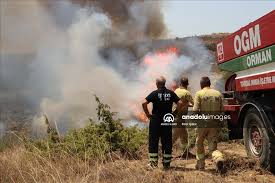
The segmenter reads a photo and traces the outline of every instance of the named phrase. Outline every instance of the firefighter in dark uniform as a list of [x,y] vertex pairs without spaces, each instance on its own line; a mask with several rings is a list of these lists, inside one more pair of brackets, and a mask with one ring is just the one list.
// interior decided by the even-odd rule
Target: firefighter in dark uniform
[[[146,98],[142,105],[144,111],[146,115],[150,120],[149,129],[149,159],[151,167],[157,167],[158,163],[158,149],[159,139],[161,139],[163,159],[162,161],[164,169],[169,169],[172,156],[172,126],[162,125],[160,124],[164,122],[164,116],[169,113],[172,114],[172,109],[173,103],[176,103],[178,107],[182,107],[182,103],[177,95],[173,91],[169,90],[165,87],[165,82],[166,82],[165,78],[162,76],[156,79],[156,84],[158,89],[150,93]],[[152,114],[149,113],[148,106],[151,101],[153,104]]]

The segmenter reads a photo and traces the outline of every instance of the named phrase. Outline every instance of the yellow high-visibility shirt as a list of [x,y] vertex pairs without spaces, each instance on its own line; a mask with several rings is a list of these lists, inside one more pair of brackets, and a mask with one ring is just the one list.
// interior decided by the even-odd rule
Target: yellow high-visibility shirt
[[[183,108],[178,111],[178,115],[180,115],[187,114],[188,110],[188,108],[189,102],[193,104],[193,98],[191,94],[187,89],[182,88],[178,88],[174,91],[179,98],[180,98],[183,103]],[[173,109],[175,110],[176,109],[176,105],[175,104]]]
[[201,113],[208,112],[219,112],[223,111],[223,105],[222,98],[222,94],[218,91],[209,87],[206,87],[196,93],[194,102],[193,111],[198,112],[203,112]]

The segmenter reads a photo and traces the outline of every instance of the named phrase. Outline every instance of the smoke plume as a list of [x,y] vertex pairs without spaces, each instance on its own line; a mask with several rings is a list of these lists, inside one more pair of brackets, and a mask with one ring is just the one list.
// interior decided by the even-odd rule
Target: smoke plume
[[3,135],[4,136],[5,131],[5,127],[4,123],[0,122],[0,139]]
[[[169,85],[182,74],[188,74],[193,92],[198,88],[198,78],[209,73],[210,69],[210,62],[212,58],[201,42],[195,38],[191,38],[186,41],[184,49],[189,52],[189,56],[184,55],[180,56],[172,52],[158,54],[152,51],[138,59],[130,50],[127,43],[150,41],[164,35],[166,30],[163,22],[160,3],[153,1],[128,1],[120,0],[113,3],[109,1],[61,1],[54,4],[30,0],[25,2],[13,1],[1,1],[1,7],[6,6],[1,14],[2,21],[1,26],[2,32],[1,37],[3,41],[0,54],[2,54],[0,71],[1,83],[7,90],[15,92],[36,109],[36,115],[33,120],[33,129],[41,130],[40,114],[47,114],[50,119],[58,128],[60,132],[64,132],[68,129],[82,127],[86,124],[87,119],[96,117],[95,111],[96,105],[93,99],[94,94],[111,106],[112,110],[119,112],[120,117],[126,120],[132,119],[141,112],[140,104],[146,95],[155,88],[154,79],[160,75],[164,75],[167,79]],[[106,58],[101,52],[107,47],[113,47]],[[131,62],[134,58],[137,62]],[[145,46],[140,43],[140,47]]]
[[114,28],[112,29],[119,37],[119,44],[122,38],[131,38],[128,40],[123,40],[123,42],[136,41],[140,41],[143,39],[154,38],[158,38],[166,33],[166,28],[164,23],[163,16],[161,10],[161,1],[130,0],[118,0],[113,3],[110,2],[110,0],[102,0],[98,1],[94,0],[72,0],[73,3],[79,4],[83,6],[92,6],[100,8],[104,14],[106,14],[111,21]]

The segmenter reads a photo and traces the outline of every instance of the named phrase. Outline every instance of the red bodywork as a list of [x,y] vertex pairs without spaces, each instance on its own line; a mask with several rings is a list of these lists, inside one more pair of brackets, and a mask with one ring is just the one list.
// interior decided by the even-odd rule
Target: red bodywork
[[[271,108],[275,113],[275,108],[273,100],[275,99],[275,72],[273,63],[269,65],[267,62],[263,63],[265,59],[266,50],[271,50],[267,52],[272,54],[270,61],[274,62],[274,47],[271,45],[275,45],[275,10],[274,10],[230,35],[217,44],[217,50],[216,54],[217,58],[217,64],[220,64],[221,68],[225,70],[229,68],[237,73],[230,76],[227,80],[225,86],[224,101],[224,109],[225,113],[230,115],[231,119],[228,120],[229,138],[232,139],[238,139],[243,138],[243,132],[244,122],[247,116],[249,110],[253,108],[257,110],[262,114],[269,115],[268,118],[275,120],[274,115],[269,112]],[[258,63],[263,62],[260,64],[256,64],[251,70],[247,62],[249,57],[250,59],[258,53]],[[259,59],[259,54],[263,59]]]
[[[221,42],[217,44],[217,60],[218,64],[225,62],[244,55],[266,47],[271,45],[274,44],[275,40],[275,10],[274,10],[269,13],[244,27],[232,34],[227,37]],[[255,25],[259,25],[260,35],[260,45],[251,49],[250,49],[245,52],[242,48],[240,54],[236,54],[234,47],[234,40],[236,36],[239,36],[242,40],[242,35],[245,30],[249,35],[249,29],[253,29],[254,31],[254,26],[257,26]],[[249,37],[244,40],[249,41]],[[242,46],[238,44],[235,45],[237,45],[236,47]]]
[[275,72],[268,72],[270,73],[266,73],[242,78],[236,80],[236,90],[241,92],[244,91],[252,91],[264,89],[274,89],[275,87]]

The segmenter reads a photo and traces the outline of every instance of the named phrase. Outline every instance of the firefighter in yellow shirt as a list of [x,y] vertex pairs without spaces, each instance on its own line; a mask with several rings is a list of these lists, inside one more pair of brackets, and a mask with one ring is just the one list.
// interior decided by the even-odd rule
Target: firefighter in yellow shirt
[[[193,100],[191,93],[187,90],[188,84],[189,86],[188,78],[183,76],[182,77],[180,81],[180,87],[175,90],[176,95],[179,97],[183,104],[180,110],[176,112],[176,116],[175,117],[177,123],[177,127],[173,128],[173,136],[172,141],[173,145],[180,137],[181,145],[182,145],[183,153],[182,157],[189,155],[188,150],[188,133],[186,127],[183,125],[181,124],[185,122],[186,121],[182,119],[182,115],[187,115],[189,106],[193,106],[194,103]],[[174,106],[174,110],[176,107],[177,106]],[[190,156],[191,157],[192,157],[191,153]]]
[[[197,160],[196,169],[203,170],[205,167],[205,158],[204,141],[207,140],[208,142],[209,155],[211,156],[215,163],[218,171],[223,171],[224,159],[223,154],[217,150],[217,143],[218,127],[212,124],[218,124],[220,121],[216,119],[207,119],[199,122],[205,122],[206,127],[200,127],[199,124],[197,129],[196,148],[196,158]],[[196,93],[195,98],[193,109],[194,113],[205,114],[222,114],[223,109],[222,98],[222,94],[218,91],[210,88],[211,83],[209,77],[202,77],[200,82],[201,90]]]

